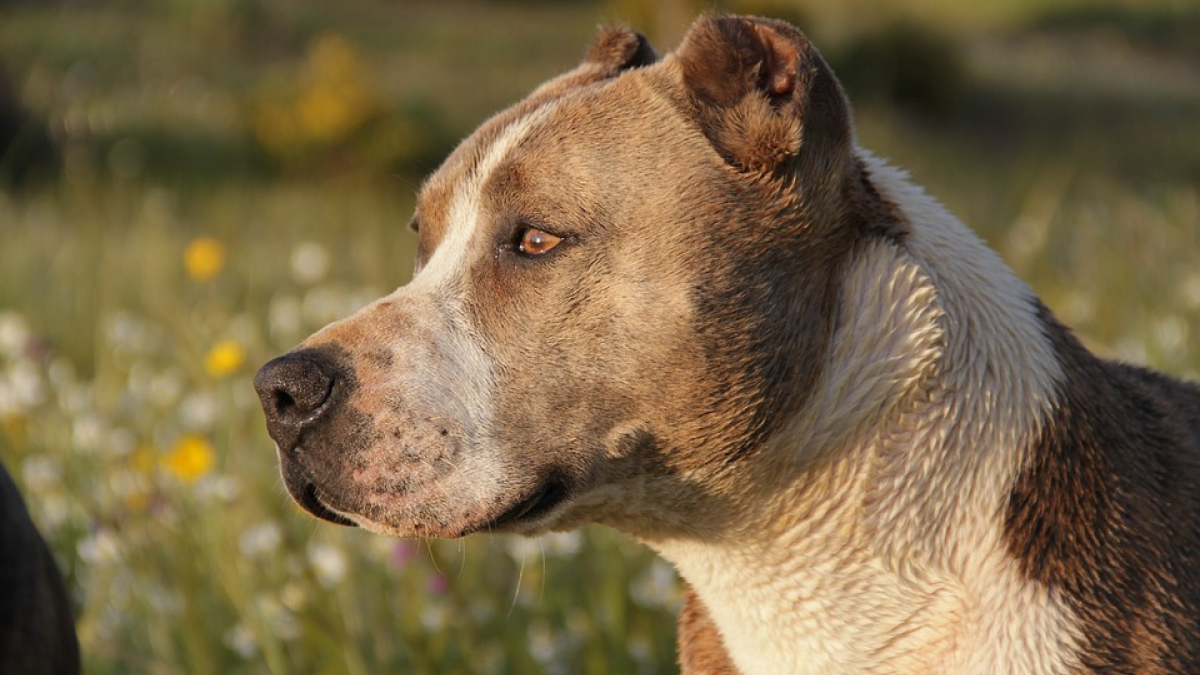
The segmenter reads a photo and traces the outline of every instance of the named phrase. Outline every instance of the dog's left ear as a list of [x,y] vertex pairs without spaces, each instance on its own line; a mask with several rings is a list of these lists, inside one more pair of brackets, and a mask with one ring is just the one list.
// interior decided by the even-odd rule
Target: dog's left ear
[[644,36],[625,26],[603,26],[593,41],[580,65],[573,70],[542,84],[529,98],[554,97],[576,88],[613,78],[630,69],[653,64],[660,58]]
[[744,172],[767,173],[796,170],[804,174],[841,175],[851,163],[853,138],[849,105],[832,72],[811,43],[799,30],[783,22],[757,18],[704,16],[693,25],[675,55],[701,127],[718,152],[733,166]]
[[613,76],[624,70],[653,64],[659,60],[659,56],[644,36],[625,26],[616,25],[602,27],[597,34],[584,59],[584,63],[600,66],[608,76]]

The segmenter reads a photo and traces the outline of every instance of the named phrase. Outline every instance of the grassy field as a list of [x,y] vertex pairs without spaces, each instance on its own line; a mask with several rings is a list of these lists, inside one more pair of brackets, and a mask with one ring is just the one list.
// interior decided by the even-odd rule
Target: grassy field
[[[28,496],[33,514],[57,555],[77,604],[85,666],[92,675],[259,673],[674,673],[673,620],[680,593],[672,570],[634,542],[601,528],[534,540],[478,537],[456,542],[394,541],[322,524],[299,513],[285,496],[249,379],[257,366],[314,330],[408,280],[414,240],[405,227],[418,181],[473,125],[577,60],[597,22],[625,17],[669,45],[693,11],[690,3],[570,2],[323,3],[316,0],[129,1],[0,4],[0,62],[31,123],[51,141],[46,154],[0,158],[0,456]],[[796,18],[817,38],[855,98],[861,143],[902,165],[989,240],[1060,316],[1101,353],[1200,378],[1200,55],[1193,41],[1200,11],[1182,4],[1048,1],[961,3],[806,3],[761,0],[724,6]],[[39,165],[50,178],[16,178]]]

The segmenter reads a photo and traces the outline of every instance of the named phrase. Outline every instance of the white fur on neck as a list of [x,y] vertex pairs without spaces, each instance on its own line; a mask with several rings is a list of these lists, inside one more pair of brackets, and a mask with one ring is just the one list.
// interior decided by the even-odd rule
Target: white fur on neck
[[[867,247],[848,269],[834,345],[821,387],[808,409],[767,447],[768,467],[745,485],[747,493],[773,495],[725,541],[670,541],[653,543],[676,566],[706,604],[743,675],[778,673],[847,673],[1048,674],[1069,672],[1074,662],[1075,619],[1056,594],[1021,576],[1002,539],[1004,508],[1027,447],[1035,440],[1061,371],[1034,312],[1031,293],[974,234],[898,172],[863,152],[873,182],[882,195],[900,207],[912,228],[900,245],[882,241]],[[755,484],[771,475],[776,491]]]

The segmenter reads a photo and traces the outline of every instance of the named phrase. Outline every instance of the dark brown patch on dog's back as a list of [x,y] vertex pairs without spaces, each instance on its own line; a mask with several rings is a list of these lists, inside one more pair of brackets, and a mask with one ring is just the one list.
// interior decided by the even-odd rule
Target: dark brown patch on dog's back
[[1061,593],[1082,621],[1081,663],[1093,673],[1131,674],[1196,672],[1200,667],[1200,405],[1200,388],[1146,370],[1100,360],[1089,353],[1043,306],[1040,315],[1065,371],[1058,398],[1009,500],[1005,530],[1009,548],[1027,576]]

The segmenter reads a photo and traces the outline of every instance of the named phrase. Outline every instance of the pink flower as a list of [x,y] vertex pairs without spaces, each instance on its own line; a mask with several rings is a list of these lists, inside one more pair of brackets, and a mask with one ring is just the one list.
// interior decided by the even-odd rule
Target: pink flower
[[396,542],[392,548],[389,558],[389,562],[392,567],[399,569],[406,567],[416,556],[419,549],[419,544],[416,540],[404,539]]
[[427,590],[434,595],[442,595],[449,589],[449,583],[446,577],[440,574],[432,574],[427,581]]

